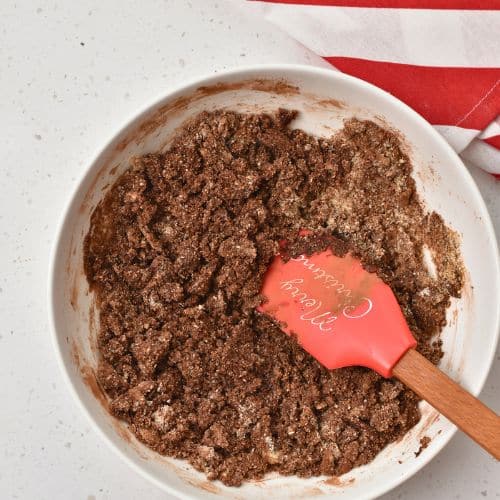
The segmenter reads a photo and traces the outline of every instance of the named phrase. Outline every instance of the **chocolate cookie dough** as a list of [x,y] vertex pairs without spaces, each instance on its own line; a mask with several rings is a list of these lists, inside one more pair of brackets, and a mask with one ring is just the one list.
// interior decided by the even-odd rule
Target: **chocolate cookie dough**
[[[344,127],[330,138],[317,138],[289,126],[298,113],[279,109],[273,114],[241,114],[225,111],[203,112],[180,129],[167,151],[136,158],[94,211],[85,244],[85,271],[100,312],[98,382],[109,398],[112,414],[126,421],[139,440],[159,453],[184,459],[211,478],[235,486],[273,471],[290,476],[339,475],[372,460],[381,449],[407,432],[419,420],[418,397],[396,380],[385,380],[369,369],[357,367],[327,371],[268,318],[254,311],[263,298],[259,293],[264,274],[283,238],[293,242],[302,227],[359,256],[365,266],[376,272],[392,287],[422,353],[436,364],[441,355],[440,341],[431,341],[446,323],[445,314],[451,298],[459,296],[464,278],[457,239],[438,214],[426,212],[415,189],[410,162],[396,135],[370,121],[346,120]],[[423,259],[424,251],[433,256],[437,277],[429,273]]]

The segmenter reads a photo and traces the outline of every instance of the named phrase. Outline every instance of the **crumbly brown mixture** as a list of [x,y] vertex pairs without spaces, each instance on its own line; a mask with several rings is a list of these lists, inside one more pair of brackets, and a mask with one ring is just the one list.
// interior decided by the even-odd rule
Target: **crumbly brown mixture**
[[[100,310],[98,381],[110,399],[111,413],[126,421],[139,439],[160,453],[187,460],[209,477],[233,486],[271,471],[305,477],[318,474],[339,475],[372,460],[383,447],[400,437],[419,420],[416,396],[396,380],[385,380],[367,368],[326,370],[269,319],[253,309],[263,300],[259,293],[263,276],[282,239],[294,240],[300,227],[336,237],[392,287],[423,353],[435,363],[441,355],[439,344],[430,340],[443,327],[449,299],[459,294],[463,278],[457,240],[436,213],[426,214],[416,193],[410,163],[395,135],[371,122],[348,120],[342,130],[325,140],[288,127],[296,112],[281,110],[272,115],[245,115],[222,111],[201,114],[180,130],[168,152],[133,159],[131,168],[119,179],[93,214],[85,251],[85,269]],[[433,256],[439,279],[431,277],[422,261],[425,243]]]

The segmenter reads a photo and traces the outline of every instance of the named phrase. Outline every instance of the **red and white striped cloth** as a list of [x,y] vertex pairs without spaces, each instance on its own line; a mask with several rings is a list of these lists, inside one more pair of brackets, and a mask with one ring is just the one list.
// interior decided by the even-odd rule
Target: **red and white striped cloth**
[[388,91],[412,107],[432,123],[466,161],[475,164],[500,178],[500,0],[252,0],[252,9],[339,70],[372,83]]

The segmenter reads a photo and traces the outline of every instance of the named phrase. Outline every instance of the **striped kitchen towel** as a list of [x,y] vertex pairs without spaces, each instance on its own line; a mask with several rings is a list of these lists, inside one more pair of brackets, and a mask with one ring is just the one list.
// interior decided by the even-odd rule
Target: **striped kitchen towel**
[[396,96],[417,111],[436,127],[463,159],[484,169],[500,178],[500,0],[251,0],[252,9],[339,70],[375,84]]

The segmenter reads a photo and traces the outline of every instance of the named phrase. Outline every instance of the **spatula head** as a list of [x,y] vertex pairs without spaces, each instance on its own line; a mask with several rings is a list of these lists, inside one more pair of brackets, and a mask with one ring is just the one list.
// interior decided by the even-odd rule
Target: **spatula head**
[[321,363],[329,369],[358,365],[372,368],[385,377],[390,377],[392,368],[406,351],[416,344],[392,290],[376,274],[365,271],[360,262],[349,254],[339,258],[328,249],[310,256],[301,255],[286,262],[279,255],[275,257],[265,276],[262,291],[267,300],[257,310],[271,316],[281,324],[283,331],[296,337],[301,346]]

